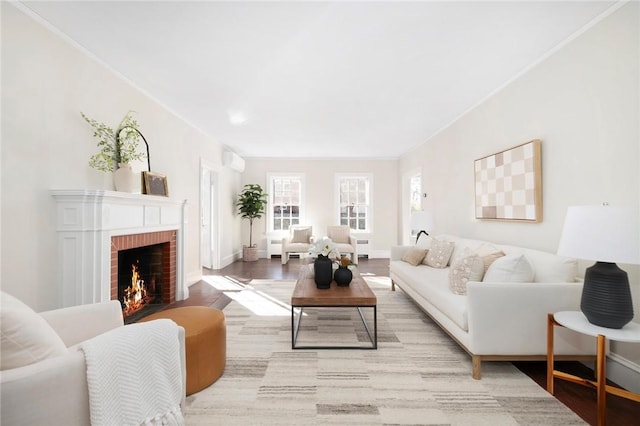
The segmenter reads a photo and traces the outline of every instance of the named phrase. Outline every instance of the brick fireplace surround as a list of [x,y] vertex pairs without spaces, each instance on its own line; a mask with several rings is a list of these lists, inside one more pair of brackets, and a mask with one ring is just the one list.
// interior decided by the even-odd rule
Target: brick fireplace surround
[[162,287],[161,300],[163,304],[168,304],[176,301],[176,294],[175,290],[176,282],[176,231],[163,231],[131,235],[115,236],[111,237],[111,300],[118,300],[118,251],[125,250],[163,243],[168,243],[168,250],[163,252],[162,267],[162,276],[168,278]]
[[[188,297],[184,268],[184,221],[186,200],[177,200],[166,197],[100,190],[53,190],[52,195],[56,203],[57,217],[59,306],[63,307],[107,301],[117,298],[117,250],[168,242],[170,246],[168,252],[170,260],[164,263],[163,275],[168,274],[170,284],[167,296],[170,302],[182,300]],[[163,285],[163,303],[165,303],[165,290]]]

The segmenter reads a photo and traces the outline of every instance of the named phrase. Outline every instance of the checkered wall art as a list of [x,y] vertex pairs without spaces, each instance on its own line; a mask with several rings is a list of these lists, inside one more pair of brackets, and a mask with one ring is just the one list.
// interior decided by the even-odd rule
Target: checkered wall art
[[511,220],[529,222],[542,222],[542,188],[541,165],[541,142],[537,139],[476,160],[474,164],[475,186],[475,215],[477,219],[502,220]]

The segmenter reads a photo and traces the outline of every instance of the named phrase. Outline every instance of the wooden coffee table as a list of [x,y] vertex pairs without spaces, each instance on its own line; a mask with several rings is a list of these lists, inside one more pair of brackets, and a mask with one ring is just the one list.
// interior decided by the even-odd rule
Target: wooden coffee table
[[[334,280],[329,289],[318,289],[313,278],[313,265],[302,265],[300,275],[296,283],[291,299],[291,327],[292,349],[377,349],[377,298],[357,270],[353,269],[353,279],[348,287],[339,287]],[[304,308],[355,308],[359,314],[372,344],[364,346],[349,346],[297,345],[296,343]],[[373,333],[372,334],[366,319],[360,308],[373,308]]]

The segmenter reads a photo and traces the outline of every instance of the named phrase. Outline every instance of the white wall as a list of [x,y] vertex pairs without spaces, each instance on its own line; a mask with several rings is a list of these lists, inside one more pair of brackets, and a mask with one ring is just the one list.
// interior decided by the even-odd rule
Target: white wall
[[80,117],[80,111],[99,121],[116,126],[128,110],[134,110],[142,131],[150,145],[152,171],[167,174],[170,198],[187,199],[187,219],[185,241],[185,269],[189,285],[200,277],[199,210],[199,170],[201,157],[219,167],[219,183],[221,198],[221,254],[225,258],[239,249],[239,224],[232,205],[240,180],[239,175],[221,166],[221,145],[184,121],[84,52],[7,2],[2,2],[2,218],[2,287],[39,311],[60,306],[57,279],[57,244],[54,203],[49,191],[53,189],[113,189],[112,176],[88,167],[88,159],[96,150],[96,140],[92,136],[92,128]]
[[[412,168],[421,167],[423,174],[423,190],[429,194],[426,205],[435,211],[436,233],[448,233],[492,241],[526,246],[552,252],[556,251],[567,207],[571,205],[598,204],[606,201],[613,205],[638,206],[640,186],[640,132],[639,4],[634,2],[626,5],[572,41],[419,147],[401,158],[399,175]],[[543,197],[543,222],[535,224],[483,221],[474,219],[474,189],[473,160],[536,138],[542,139]],[[636,322],[640,321],[640,267],[631,265],[620,265],[629,273],[633,293]],[[640,365],[640,346],[612,343],[613,351]]]
[[[314,234],[318,237],[326,235],[326,226],[337,224],[336,214],[334,177],[336,173],[371,173],[373,177],[373,231],[369,236],[363,234],[362,238],[368,238],[370,242],[370,257],[388,257],[390,246],[396,244],[397,235],[398,211],[396,207],[398,198],[397,160],[319,159],[274,159],[248,158],[242,178],[242,183],[260,183],[267,193],[267,173],[291,172],[304,173],[306,188],[306,224],[312,225]],[[253,238],[260,250],[266,250],[266,215],[260,220],[254,221]],[[243,225],[243,244],[249,244],[249,230],[248,219]]]

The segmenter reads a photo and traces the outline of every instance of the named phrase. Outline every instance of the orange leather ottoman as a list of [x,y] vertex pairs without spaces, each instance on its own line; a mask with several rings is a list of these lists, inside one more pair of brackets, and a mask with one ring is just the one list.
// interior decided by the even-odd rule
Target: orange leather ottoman
[[185,329],[186,365],[187,374],[186,381],[186,395],[190,395],[207,387],[216,381],[223,373],[226,362],[226,325],[224,315],[222,311],[208,307],[200,306],[188,306],[163,310],[145,317],[139,321],[148,321],[161,318],[172,320]]

